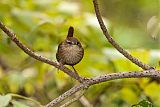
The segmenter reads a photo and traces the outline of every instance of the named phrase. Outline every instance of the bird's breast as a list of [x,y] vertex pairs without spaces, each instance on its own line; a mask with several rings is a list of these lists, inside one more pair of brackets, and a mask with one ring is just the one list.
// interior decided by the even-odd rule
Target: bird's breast
[[65,62],[65,64],[70,65],[74,65],[80,62],[83,57],[84,52],[83,48],[76,45],[74,45],[67,47],[63,48],[63,52],[65,52],[62,57],[63,57],[63,58]]

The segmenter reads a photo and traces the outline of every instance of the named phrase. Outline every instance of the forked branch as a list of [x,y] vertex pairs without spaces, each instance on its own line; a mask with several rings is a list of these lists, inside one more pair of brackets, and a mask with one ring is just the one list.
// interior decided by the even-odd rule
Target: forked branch
[[65,99],[79,91],[85,88],[85,89],[88,88],[93,85],[108,81],[120,79],[129,78],[145,78],[143,77],[152,78],[160,78],[160,72],[159,70],[149,69],[151,70],[146,70],[142,72],[140,71],[123,72],[115,73],[108,74],[95,77],[91,78],[85,80],[84,83],[82,83],[78,85],[74,86],[74,87],[67,91],[63,94],[58,97],[49,103],[45,106],[43,107],[50,107],[54,106],[58,104]]
[[[93,2],[97,18],[99,22],[101,28],[104,34],[110,43],[122,54],[128,59],[143,69],[145,70],[142,72],[137,71],[127,72],[123,72],[108,74],[103,75],[91,78],[86,79],[80,78],[84,81],[78,81],[81,82],[79,85],[75,85],[74,87],[67,91],[63,94],[53,100],[44,106],[45,107],[50,107],[54,106],[58,104],[70,96],[71,96],[77,92],[85,88],[88,88],[93,85],[112,80],[127,78],[141,78],[145,77],[152,78],[160,78],[160,71],[158,70],[154,70],[154,68],[140,61],[125,50],[117,44],[109,34],[105,26],[100,13],[98,5],[97,0],[93,0]],[[71,77],[76,78],[74,79],[78,80],[77,74],[66,67],[58,63],[44,57],[41,57],[43,56],[37,54],[28,48],[20,41],[18,39],[15,34],[11,31],[1,22],[0,23],[0,27],[11,39],[14,42],[27,54],[32,57],[40,61],[51,65],[63,71]],[[63,105],[65,107],[65,106],[70,104],[77,100],[83,93],[78,97]]]

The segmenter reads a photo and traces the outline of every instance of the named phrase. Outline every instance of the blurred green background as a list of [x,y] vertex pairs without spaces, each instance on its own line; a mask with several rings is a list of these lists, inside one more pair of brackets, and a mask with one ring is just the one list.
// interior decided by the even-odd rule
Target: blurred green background
[[[98,76],[104,74],[116,72],[120,72],[138,70],[142,70],[134,65],[115,50],[108,42],[102,32],[98,24],[94,11],[92,0],[0,0],[0,20],[17,34],[18,38],[26,45],[37,53],[53,60],[56,60],[55,56],[58,44],[65,39],[69,26],[74,26],[75,30],[75,35],[82,43],[85,50],[85,54],[83,60],[75,66],[80,75],[88,77]],[[160,59],[160,37],[159,39],[160,31],[160,0],[100,0],[99,2],[102,15],[109,32],[118,43],[142,61],[159,69],[158,63]],[[42,104],[46,104],[76,84],[76,81],[55,68],[31,58],[21,50],[0,30],[0,94],[3,95],[9,93],[14,93],[33,98]],[[152,81],[149,79],[125,79],[121,80],[117,80],[100,84],[93,86],[86,92],[85,97],[94,107],[129,107],[134,104],[136,104],[142,100],[150,100],[154,105],[154,107],[160,107],[160,98],[159,94],[160,90],[160,86],[158,81]],[[82,100],[72,104],[70,107],[85,107]],[[35,107],[35,105],[24,100],[13,99],[18,101],[26,105],[29,105]]]

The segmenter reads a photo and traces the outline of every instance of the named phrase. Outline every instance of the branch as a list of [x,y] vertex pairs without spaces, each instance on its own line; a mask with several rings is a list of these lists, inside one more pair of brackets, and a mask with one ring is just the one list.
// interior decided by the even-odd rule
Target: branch
[[11,31],[1,22],[0,23],[0,28],[10,37],[12,41],[16,43],[18,47],[19,47],[27,54],[31,57],[40,61],[46,63],[55,67],[61,70],[65,73],[69,75],[71,77],[77,79],[75,80],[79,80],[80,82],[84,81],[83,80],[81,77],[80,80],[79,79],[79,76],[74,72],[73,72],[69,69],[61,64],[60,64],[57,62],[55,62],[42,56],[37,54],[28,48],[20,41],[19,40],[16,36],[16,34]]
[[74,87],[67,91],[63,94],[61,95],[57,98],[52,101],[45,106],[43,107],[51,107],[59,103],[68,97],[81,90],[81,89],[88,88],[93,85],[96,84],[98,84],[104,82],[118,79],[129,78],[142,78],[146,77],[151,78],[160,78],[160,72],[159,70],[149,69],[151,70],[146,70],[142,72],[138,71],[126,72],[113,73],[99,76],[87,79],[82,83],[79,85],[74,86]]
[[103,33],[108,40],[111,45],[112,43],[112,47],[113,46],[123,55],[132,62],[136,64],[138,66],[145,70],[151,69],[155,69],[154,68],[146,64],[145,64],[136,58],[131,55],[130,53],[125,50],[119,45],[115,42],[108,32],[107,28],[105,26],[100,13],[97,0],[93,0],[94,7],[96,15],[97,18],[100,26],[103,32]]
[[85,81],[87,85],[88,83],[89,87],[90,85],[97,84],[99,83],[108,81],[113,80],[127,78],[142,78],[146,77],[151,78],[160,78],[160,70],[149,69],[151,70],[146,70],[142,72],[143,71],[138,71],[124,72],[113,73],[99,76],[92,78],[91,78],[86,81]]
[[84,107],[93,107],[93,106],[88,100],[85,96],[82,96],[79,100]]
[[[56,105],[64,100],[70,96],[74,94],[82,89],[87,88],[95,84],[99,84],[99,83],[108,81],[113,80],[127,78],[141,78],[145,77],[156,78],[160,78],[160,71],[158,70],[154,70],[154,68],[150,67],[150,66],[143,63],[136,58],[131,55],[116,43],[109,34],[104,24],[99,11],[97,0],[93,0],[94,5],[96,14],[101,28],[104,34],[110,43],[122,54],[128,59],[146,71],[140,72],[135,72],[137,71],[129,72],[123,72],[108,74],[86,79],[81,78],[80,82],[81,82],[80,84],[75,86],[58,97],[43,107],[51,107]],[[27,54],[32,57],[40,61],[51,65],[63,71],[70,76],[78,80],[78,76],[76,74],[66,67],[58,63],[46,58],[35,53],[19,41],[15,34],[8,29],[4,24],[0,22],[0,27],[11,39],[14,42]],[[78,100],[76,99],[72,99],[71,102],[67,102],[70,104],[74,101]]]
[[55,99],[51,101],[51,102],[44,106],[45,107],[51,107],[56,105],[64,100],[75,93],[81,90],[82,89],[86,88],[87,86],[87,85],[82,83],[80,84],[75,86],[61,95]]
[[[19,40],[16,36],[16,34],[11,31],[1,22],[0,23],[0,28],[10,37],[12,41],[16,43],[19,48],[20,48],[27,54],[31,57],[40,61],[46,63],[55,67],[63,71],[70,76],[74,78],[80,82],[83,82],[84,80],[84,79],[82,76],[79,80],[79,77],[76,73],[71,71],[71,70],[64,66],[58,63],[46,58],[42,56],[37,54],[28,48],[20,41]],[[79,85],[74,87],[63,94],[46,105],[45,107],[51,107],[58,103],[62,101],[66,98],[72,95],[83,88],[87,87],[85,86],[87,85],[81,84]]]
[[85,91],[84,89],[81,93],[74,98],[67,102],[61,106],[59,107],[67,107],[72,104],[72,103],[76,101],[84,95]]

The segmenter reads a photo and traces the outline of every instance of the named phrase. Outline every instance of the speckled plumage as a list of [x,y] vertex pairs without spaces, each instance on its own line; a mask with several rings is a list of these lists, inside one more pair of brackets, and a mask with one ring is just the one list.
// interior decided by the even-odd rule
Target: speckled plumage
[[57,61],[64,65],[66,64],[67,65],[71,65],[71,66],[75,65],[80,62],[83,57],[84,53],[84,50],[80,42],[75,38],[71,36],[73,36],[73,31],[70,33],[72,33],[71,35],[69,32],[71,31],[68,31],[68,34],[70,36],[67,36],[67,37],[64,41],[59,44],[58,49],[56,55]]

